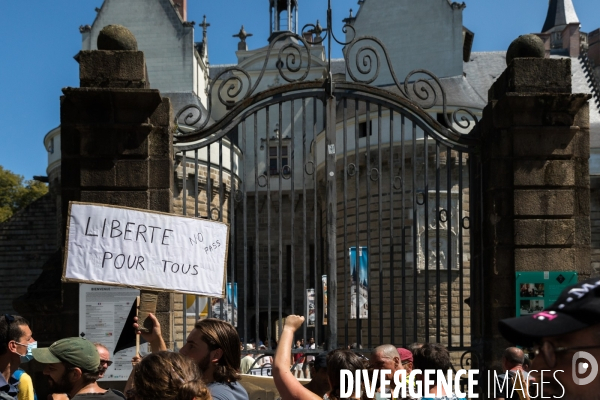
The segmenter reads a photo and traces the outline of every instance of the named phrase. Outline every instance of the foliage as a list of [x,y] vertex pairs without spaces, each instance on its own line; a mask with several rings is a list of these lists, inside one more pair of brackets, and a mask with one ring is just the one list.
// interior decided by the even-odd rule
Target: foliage
[[14,173],[0,166],[0,223],[5,221],[10,218],[13,214],[44,195],[48,192],[48,188],[46,184],[41,182],[32,180],[24,181],[24,177]]

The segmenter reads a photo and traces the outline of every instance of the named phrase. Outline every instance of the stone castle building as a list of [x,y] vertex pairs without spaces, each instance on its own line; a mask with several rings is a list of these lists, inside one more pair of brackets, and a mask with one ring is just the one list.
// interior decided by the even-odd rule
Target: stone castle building
[[[386,109],[380,114],[358,101],[339,108],[336,127],[337,143],[346,143],[347,159],[362,171],[381,166],[376,179],[392,183],[393,190],[379,191],[372,175],[364,174],[338,180],[338,208],[348,219],[337,219],[338,283],[347,278],[348,246],[368,246],[371,259],[370,287],[374,294],[368,309],[374,315],[408,312],[406,318],[390,318],[383,324],[362,322],[362,337],[344,336],[344,326],[340,325],[337,343],[363,341],[364,346],[397,340],[403,333],[409,342],[432,340],[459,347],[469,346],[469,266],[469,232],[458,242],[459,220],[455,218],[448,224],[430,223],[440,211],[439,205],[450,204],[451,212],[468,216],[468,154],[441,148],[440,155],[421,129],[412,136],[400,132],[399,116]],[[302,102],[292,101],[259,114],[256,124],[237,125],[225,138],[203,149],[175,153],[174,212],[217,219],[231,224],[235,234],[228,272],[239,286],[238,300],[246,299],[248,316],[240,311],[238,327],[242,333],[246,320],[247,340],[275,337],[275,320],[290,313],[305,313],[306,288],[317,288],[317,319],[321,319],[323,307],[321,276],[328,273],[324,263],[325,205],[319,194],[324,183],[323,111],[308,100],[305,119],[314,125],[303,138]],[[403,2],[394,0],[362,1],[358,12],[346,19],[359,36],[375,36],[386,46],[393,70],[400,81],[412,71],[423,67],[439,77],[448,97],[446,114],[462,108],[481,118],[490,86],[506,67],[505,52],[471,52],[474,34],[462,25],[463,4],[442,0]],[[131,30],[145,55],[150,85],[170,99],[175,113],[192,103],[202,115],[196,123],[184,113],[177,121],[183,131],[220,120],[231,108],[219,101],[217,93],[208,91],[209,80],[217,78],[216,88],[236,73],[226,71],[231,65],[209,65],[208,24],[202,21],[202,42],[195,42],[195,26],[187,19],[186,0],[105,0],[93,24],[81,26],[82,50],[94,50],[98,32],[108,24],[121,24]],[[550,57],[570,57],[573,70],[573,93],[593,93],[590,105],[590,175],[592,191],[592,266],[600,274],[600,90],[600,30],[583,33],[571,0],[550,0],[546,19],[540,33]],[[6,237],[11,237],[44,208],[49,222],[35,229],[44,245],[25,247],[17,241],[2,240],[7,249],[0,258],[0,272],[14,274],[14,260],[8,256],[18,248],[39,256],[27,258],[28,274],[0,297],[5,310],[12,311],[12,302],[38,279],[49,256],[60,245],[57,233],[60,209],[52,216],[52,203],[60,204],[61,131],[59,126],[48,133],[43,141],[49,153],[48,176],[52,193],[0,226]],[[244,33],[240,31],[236,65],[257,79],[267,58],[267,64],[257,92],[285,85],[277,67],[277,51],[269,52],[270,46],[248,50]],[[301,34],[297,2],[271,1],[271,35],[288,31]],[[310,79],[322,78],[327,68],[326,51],[314,33],[303,36],[310,47],[299,56],[304,63],[311,62]],[[176,341],[181,341],[195,317],[184,320],[182,295],[174,296]],[[435,187],[438,183],[441,191],[419,192],[430,206],[428,210],[414,211],[412,199],[420,187]],[[372,84],[393,91],[397,89],[391,70],[384,68]],[[305,177],[296,166],[302,152],[313,159],[312,174]],[[335,80],[348,78],[344,60],[332,60],[331,71]],[[427,112],[442,125],[452,124],[438,102]],[[379,274],[379,264],[401,264],[405,273]],[[403,194],[397,190],[394,171],[401,171],[409,177]],[[339,293],[338,321],[345,321],[349,302]],[[276,50],[298,41],[288,39],[273,44]],[[347,319],[348,331],[356,332],[357,319]],[[324,340],[323,326],[308,333]],[[243,187],[248,196],[245,205],[236,196]],[[417,29],[407,21],[423,21]],[[436,178],[436,167],[442,170],[443,179]],[[211,94],[213,107],[208,117],[208,105]],[[47,241],[53,241],[55,247],[47,250]],[[392,236],[396,237],[393,248],[388,247]],[[461,309],[462,321],[454,315]],[[463,179],[464,185],[449,184]],[[344,170],[341,158],[337,170]],[[298,235],[291,227],[304,230]],[[404,128],[411,133],[412,122]],[[389,250],[380,250],[383,242]]]

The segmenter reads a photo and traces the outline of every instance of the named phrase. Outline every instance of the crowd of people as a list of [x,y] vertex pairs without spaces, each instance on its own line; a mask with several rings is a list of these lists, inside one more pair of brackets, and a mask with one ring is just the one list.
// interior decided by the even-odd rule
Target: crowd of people
[[[239,335],[234,327],[227,322],[212,318],[199,320],[178,353],[168,351],[162,336],[159,321],[151,314],[152,330],[141,333],[150,344],[152,353],[142,358],[137,357],[132,360],[134,366],[124,392],[102,388],[98,382],[111,364],[109,350],[104,346],[79,337],[61,339],[46,348],[38,348],[27,320],[21,317],[6,314],[0,320],[0,399],[34,400],[31,379],[18,367],[32,359],[44,365],[43,373],[47,378],[52,400],[74,399],[79,400],[143,400],[248,400],[248,394],[240,382],[243,378],[241,372],[247,372],[258,362],[251,355],[242,357]],[[506,348],[501,359],[503,373],[496,378],[492,398],[525,400],[539,396],[580,400],[597,399],[600,392],[600,380],[597,376],[600,356],[600,279],[584,281],[565,289],[553,305],[535,315],[501,320],[498,330],[508,341],[518,346]],[[341,371],[366,371],[367,375],[383,369],[388,370],[391,386],[377,388],[375,398],[388,398],[395,390],[393,377],[396,372],[404,370],[407,377],[414,371],[418,380],[424,377],[417,372],[427,370],[448,371],[453,369],[449,352],[443,345],[435,343],[416,343],[401,349],[391,344],[382,344],[366,355],[359,354],[358,345],[326,352],[305,354],[293,350],[317,349],[313,341],[303,348],[301,342],[293,344],[295,335],[304,322],[304,316],[289,315],[286,320],[273,357],[268,356],[274,382],[282,400],[367,398],[366,390],[358,385],[350,396],[342,397]],[[436,382],[421,399],[457,400],[462,397],[442,385],[438,388]],[[297,369],[291,365],[299,365],[301,357],[311,379],[307,384],[298,380]],[[501,381],[511,382],[513,386],[498,386]],[[251,351],[255,348],[250,343],[245,349]],[[266,346],[262,345],[257,351],[266,351]],[[294,362],[292,354],[301,355]]]

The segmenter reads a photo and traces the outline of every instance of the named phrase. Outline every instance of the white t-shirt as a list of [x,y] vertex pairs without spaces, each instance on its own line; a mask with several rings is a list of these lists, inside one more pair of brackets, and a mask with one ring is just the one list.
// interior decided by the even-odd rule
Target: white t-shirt
[[[315,356],[311,355],[307,355],[306,358],[306,362],[314,361],[315,360]],[[316,349],[316,344],[314,343],[306,346],[306,349]]]

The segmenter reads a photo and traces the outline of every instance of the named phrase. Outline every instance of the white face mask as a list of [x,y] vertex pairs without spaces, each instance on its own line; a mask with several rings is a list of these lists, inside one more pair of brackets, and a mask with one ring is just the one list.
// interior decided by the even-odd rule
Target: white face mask
[[32,360],[33,359],[32,350],[37,348],[37,341],[35,342],[29,343],[27,346],[27,350],[25,355],[21,355],[21,363],[26,363]]

